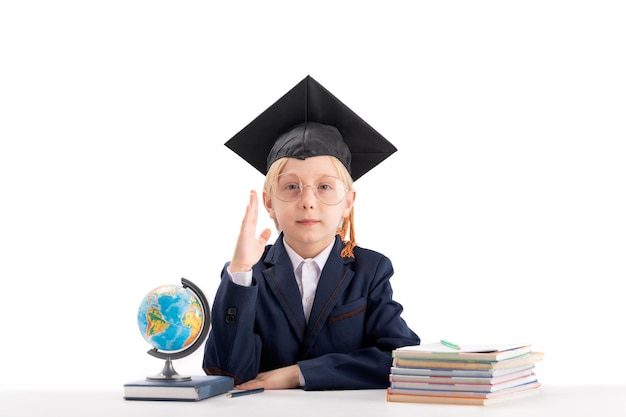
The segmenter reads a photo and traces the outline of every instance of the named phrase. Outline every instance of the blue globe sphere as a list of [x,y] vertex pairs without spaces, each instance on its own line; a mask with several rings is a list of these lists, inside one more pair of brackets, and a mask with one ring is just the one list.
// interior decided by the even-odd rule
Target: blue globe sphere
[[138,310],[137,320],[140,332],[145,340],[156,349],[166,352],[174,352],[183,350],[193,344],[200,335],[203,328],[205,315],[202,304],[196,294],[190,289],[182,286],[172,285],[162,285],[149,292],[143,299]]

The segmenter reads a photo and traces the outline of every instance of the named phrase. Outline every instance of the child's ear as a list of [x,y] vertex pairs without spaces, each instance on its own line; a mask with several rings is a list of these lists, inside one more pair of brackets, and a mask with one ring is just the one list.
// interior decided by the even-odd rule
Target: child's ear
[[352,190],[348,191],[346,195],[345,206],[343,213],[343,218],[347,218],[349,216],[352,209],[354,205],[354,203],[356,196],[356,191]]
[[275,213],[272,204],[271,198],[264,192],[263,193],[263,202],[266,209],[271,219],[275,219]]

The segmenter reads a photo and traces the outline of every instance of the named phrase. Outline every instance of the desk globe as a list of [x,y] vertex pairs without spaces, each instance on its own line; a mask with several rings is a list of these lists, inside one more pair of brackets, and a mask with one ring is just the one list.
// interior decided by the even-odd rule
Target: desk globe
[[159,374],[147,377],[148,380],[173,381],[188,381],[192,377],[179,375],[173,368],[172,360],[182,358],[189,355],[202,345],[207,336],[210,325],[210,309],[206,298],[200,289],[189,280],[181,278],[182,286],[174,285],[162,285],[149,292],[143,299],[138,309],[137,322],[141,333],[144,338],[153,348],[146,353],[166,361],[162,370]]

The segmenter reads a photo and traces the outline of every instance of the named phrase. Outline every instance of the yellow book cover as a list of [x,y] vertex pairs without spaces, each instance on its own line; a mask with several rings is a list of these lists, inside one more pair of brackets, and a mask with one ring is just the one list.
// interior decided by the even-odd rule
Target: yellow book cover
[[543,359],[543,352],[530,352],[519,356],[499,361],[487,362],[449,360],[431,359],[433,360],[423,359],[406,359],[394,357],[393,361],[393,366],[406,367],[440,369],[438,368],[449,369],[471,369],[486,370],[506,368],[537,363]]

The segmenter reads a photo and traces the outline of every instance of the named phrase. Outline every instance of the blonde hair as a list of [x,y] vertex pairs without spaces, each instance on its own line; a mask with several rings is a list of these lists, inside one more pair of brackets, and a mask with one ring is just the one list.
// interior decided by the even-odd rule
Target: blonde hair
[[[354,224],[354,206],[353,206],[348,217],[342,219],[341,225],[338,228],[336,234],[340,236],[345,245],[341,253],[341,257],[347,257],[354,258],[353,248],[356,246]],[[270,167],[265,178],[264,189],[265,194],[271,198],[271,191],[272,185],[277,179],[282,172],[284,167],[288,160],[288,157],[276,160]],[[336,157],[328,155],[330,161],[334,167],[337,173],[337,177],[344,183],[349,191],[353,191],[353,181],[351,176],[346,167]],[[282,230],[276,219],[273,220],[278,231]],[[349,232],[350,237],[347,241],[346,238]]]

